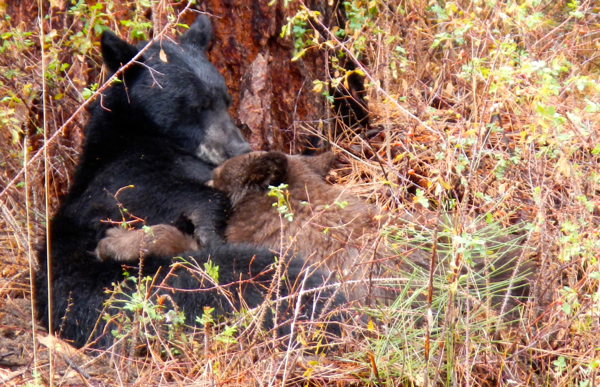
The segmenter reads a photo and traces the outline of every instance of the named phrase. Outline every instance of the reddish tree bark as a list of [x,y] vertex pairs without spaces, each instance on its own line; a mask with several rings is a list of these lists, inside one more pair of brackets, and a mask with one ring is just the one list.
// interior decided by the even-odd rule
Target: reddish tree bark
[[[311,49],[303,59],[292,63],[293,46],[289,37],[280,38],[281,28],[297,11],[298,3],[292,1],[286,9],[280,0],[272,6],[268,6],[269,0],[207,0],[198,7],[212,16],[214,40],[208,52],[209,58],[224,76],[233,100],[231,113],[255,150],[283,149],[288,150],[299,148],[299,130],[294,123],[301,121],[317,121],[327,116],[327,109],[322,97],[312,91],[313,79],[325,79],[328,71],[325,53]],[[325,0],[306,5],[326,15],[332,11]],[[188,13],[189,22],[195,16]]]

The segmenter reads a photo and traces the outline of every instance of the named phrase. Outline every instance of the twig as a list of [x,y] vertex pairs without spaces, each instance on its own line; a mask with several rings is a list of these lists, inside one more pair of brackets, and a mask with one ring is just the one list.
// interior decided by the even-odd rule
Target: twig
[[[288,375],[289,352],[292,347],[292,345],[294,338],[294,333],[297,320],[301,309],[302,301],[302,297],[298,296],[296,302],[294,310],[294,315],[291,322],[290,329],[290,335],[287,348],[284,365],[284,369],[282,379],[282,386],[284,386]],[[304,274],[303,280],[301,285],[300,294],[304,290],[306,282],[308,278],[309,272],[307,269]]]
[[[430,351],[431,331],[433,324],[433,313],[432,309],[433,291],[433,282],[436,265],[437,251],[437,237],[441,212],[441,206],[439,206],[436,217],[436,221],[433,236],[433,241],[431,253],[428,284],[427,299],[427,307],[425,341],[424,350],[426,366],[425,365],[424,382],[425,387],[429,386],[429,377],[428,371],[430,359]],[[441,193],[440,191],[438,200],[441,204]]]

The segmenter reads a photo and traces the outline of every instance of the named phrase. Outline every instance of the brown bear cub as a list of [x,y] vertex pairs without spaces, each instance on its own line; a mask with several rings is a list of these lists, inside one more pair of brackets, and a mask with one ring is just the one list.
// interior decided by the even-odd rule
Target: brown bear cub
[[368,205],[349,193],[327,183],[325,178],[332,166],[334,155],[330,152],[315,156],[288,156],[279,152],[254,152],[230,159],[213,172],[213,187],[225,193],[232,201],[233,211],[226,230],[227,241],[235,243],[248,243],[269,248],[282,253],[289,252],[290,247],[296,253],[307,258],[309,264],[324,265],[331,272],[337,273],[341,279],[359,279],[376,275],[370,262],[386,263],[381,260],[382,247],[377,254],[375,232],[379,227],[376,207]]

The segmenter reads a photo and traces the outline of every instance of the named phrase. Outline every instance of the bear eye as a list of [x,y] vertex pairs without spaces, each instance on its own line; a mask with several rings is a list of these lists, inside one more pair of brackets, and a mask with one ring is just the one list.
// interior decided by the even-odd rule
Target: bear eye
[[210,108],[212,104],[211,98],[207,98],[203,96],[194,102],[190,103],[190,107],[194,110],[200,112],[202,112]]

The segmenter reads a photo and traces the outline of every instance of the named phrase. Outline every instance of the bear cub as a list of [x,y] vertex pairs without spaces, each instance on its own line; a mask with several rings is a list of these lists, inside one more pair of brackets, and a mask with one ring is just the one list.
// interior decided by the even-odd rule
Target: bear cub
[[[363,265],[373,258],[373,235],[378,226],[377,209],[363,202],[353,195],[326,182],[325,178],[332,166],[334,159],[333,153],[329,152],[316,156],[289,156],[279,152],[254,152],[230,159],[213,171],[213,187],[225,193],[232,202],[232,213],[226,229],[226,239],[233,243],[248,243],[258,246],[264,246],[276,251],[292,247],[296,253],[306,258],[310,264],[324,264],[330,272],[335,272],[346,278],[358,278],[370,269]],[[282,205],[288,206],[284,211],[292,215],[280,217],[278,211]],[[279,191],[280,198],[276,197],[275,191]]]

